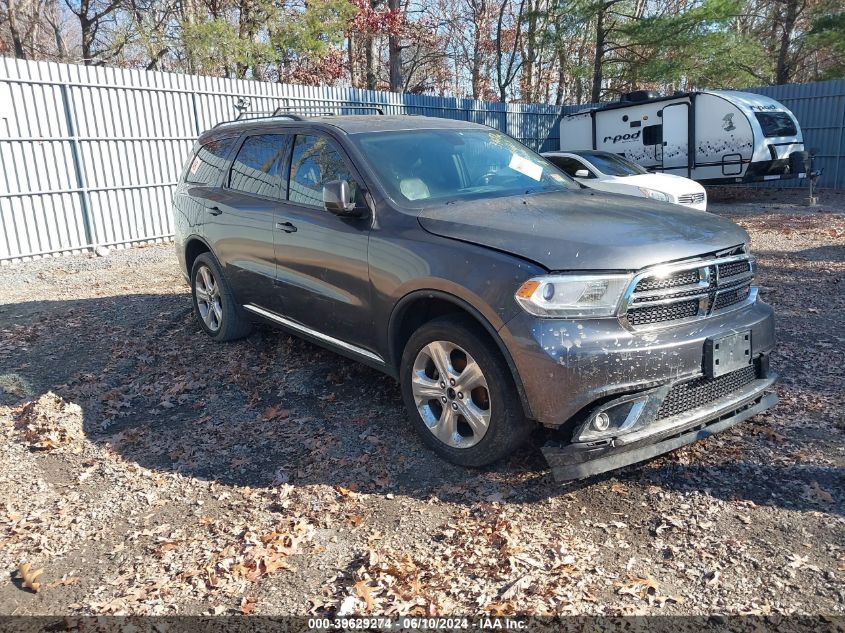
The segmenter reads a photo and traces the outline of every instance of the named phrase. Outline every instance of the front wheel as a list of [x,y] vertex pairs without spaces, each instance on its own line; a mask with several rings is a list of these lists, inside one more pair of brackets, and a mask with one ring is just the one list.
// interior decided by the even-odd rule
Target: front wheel
[[499,350],[478,332],[477,326],[467,319],[445,317],[428,322],[412,335],[404,351],[400,371],[400,379],[403,398],[415,428],[425,443],[446,460],[463,466],[478,467],[490,464],[512,453],[526,440],[534,425],[525,418],[512,376]]

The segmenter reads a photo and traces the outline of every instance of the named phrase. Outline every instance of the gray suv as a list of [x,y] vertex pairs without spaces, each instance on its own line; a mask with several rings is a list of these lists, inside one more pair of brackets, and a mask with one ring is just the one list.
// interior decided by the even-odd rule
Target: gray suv
[[317,117],[282,114],[222,124],[200,136],[175,193],[176,247],[183,273],[189,281],[199,325],[214,340],[227,341],[248,335],[253,321],[267,322],[397,377],[412,423],[425,443],[443,458],[464,466],[483,466],[511,454],[538,426],[551,429],[542,450],[558,480],[576,479],[643,460],[727,428],[775,404],[768,355],[774,345],[772,308],[758,301],[746,232],[726,219],[672,205],[585,190],[548,161],[507,136],[485,126],[434,118],[354,115]]

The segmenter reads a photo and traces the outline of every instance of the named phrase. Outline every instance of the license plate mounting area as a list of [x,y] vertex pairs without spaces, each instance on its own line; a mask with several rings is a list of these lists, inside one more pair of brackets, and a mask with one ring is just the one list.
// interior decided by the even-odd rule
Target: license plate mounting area
[[752,364],[753,358],[751,330],[747,330],[718,337],[707,338],[704,347],[704,372],[707,377],[714,378],[742,368]]

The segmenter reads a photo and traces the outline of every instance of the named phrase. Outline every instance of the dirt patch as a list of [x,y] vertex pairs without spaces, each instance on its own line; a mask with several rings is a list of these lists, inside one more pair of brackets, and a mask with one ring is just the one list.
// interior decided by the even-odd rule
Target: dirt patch
[[[845,356],[845,224],[842,204],[825,212],[774,206],[754,193],[746,200],[714,201],[712,211],[732,217],[749,229],[758,259],[761,296],[776,307],[779,346],[772,363],[781,375],[779,407],[730,431],[636,467],[573,485],[555,484],[536,447],[527,447],[508,461],[478,472],[463,470],[438,460],[417,441],[406,419],[396,383],[372,370],[267,327],[234,344],[215,344],[202,335],[191,314],[189,297],[170,245],[117,252],[106,258],[59,258],[0,269],[5,302],[0,309],[0,487],[0,565],[8,571],[0,584],[0,612],[20,614],[421,613],[698,614],[845,613],[845,454],[842,417]],[[37,594],[24,586],[17,571],[22,562],[43,570]]]

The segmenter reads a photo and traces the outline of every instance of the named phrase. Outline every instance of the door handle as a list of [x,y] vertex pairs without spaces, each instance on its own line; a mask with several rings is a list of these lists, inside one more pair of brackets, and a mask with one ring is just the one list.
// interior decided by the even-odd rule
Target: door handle
[[281,230],[287,233],[292,233],[297,231],[297,227],[290,222],[276,222],[276,228]]
[[216,216],[221,214],[222,210],[217,206],[213,206],[208,208],[208,212],[212,215]]

